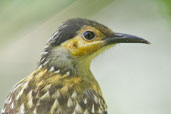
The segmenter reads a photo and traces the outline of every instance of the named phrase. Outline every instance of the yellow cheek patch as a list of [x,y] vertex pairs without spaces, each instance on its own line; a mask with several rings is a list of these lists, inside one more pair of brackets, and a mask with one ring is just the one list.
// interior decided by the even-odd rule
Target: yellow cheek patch
[[[88,26],[84,26],[79,32],[77,36],[76,37],[69,40],[63,43],[62,42],[62,46],[63,46],[69,50],[72,54],[72,55],[77,56],[81,56],[91,54],[104,46],[104,42],[103,40],[105,36],[98,30],[92,27]],[[95,34],[96,35],[94,39],[92,40],[86,40],[83,35],[83,33],[86,31],[93,31]]]
[[96,41],[88,42],[88,43],[85,41],[81,39],[82,40],[78,40],[81,38],[75,38],[73,39],[68,41],[63,44],[63,46],[70,50],[70,51],[72,54],[72,55],[76,56],[80,56],[88,54],[91,54],[104,46],[104,42],[102,41]]

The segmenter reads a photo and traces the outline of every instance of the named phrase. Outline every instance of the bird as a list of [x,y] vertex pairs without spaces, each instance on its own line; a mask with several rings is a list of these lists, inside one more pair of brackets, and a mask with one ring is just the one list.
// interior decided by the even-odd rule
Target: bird
[[110,48],[120,43],[139,43],[150,44],[150,42],[140,37],[128,34],[121,33],[115,32],[106,26],[96,21],[90,19],[80,18],[73,18],[67,20],[62,24],[61,24],[56,31],[50,38],[43,49],[40,59],[37,66],[33,72],[15,85],[12,90],[7,97],[1,112],[3,114],[107,114],[107,105],[104,99],[103,94],[99,85],[93,74],[90,69],[90,66],[93,59],[101,53]]

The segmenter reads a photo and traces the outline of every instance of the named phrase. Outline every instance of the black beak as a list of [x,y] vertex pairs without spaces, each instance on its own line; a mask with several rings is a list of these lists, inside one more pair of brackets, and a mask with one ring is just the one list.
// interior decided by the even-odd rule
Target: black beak
[[120,33],[115,33],[113,37],[107,38],[105,39],[107,44],[123,43],[139,43],[150,44],[150,42],[142,38],[132,35]]

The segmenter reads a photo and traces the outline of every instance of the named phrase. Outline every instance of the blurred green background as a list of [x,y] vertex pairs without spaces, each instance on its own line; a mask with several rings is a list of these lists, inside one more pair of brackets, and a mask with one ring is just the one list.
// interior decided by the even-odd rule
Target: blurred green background
[[75,17],[82,17],[96,20],[106,25],[115,31],[119,32],[128,33],[140,36],[152,42],[152,45],[134,44],[120,44],[97,57],[93,62],[91,66],[92,71],[100,84],[106,100],[108,107],[109,114],[171,114],[171,37],[171,1],[169,0],[47,0],[1,0],[0,3],[0,76],[0,108],[1,110],[5,98],[14,84],[32,72],[36,68],[40,53],[47,40],[55,31],[60,24],[67,19]]

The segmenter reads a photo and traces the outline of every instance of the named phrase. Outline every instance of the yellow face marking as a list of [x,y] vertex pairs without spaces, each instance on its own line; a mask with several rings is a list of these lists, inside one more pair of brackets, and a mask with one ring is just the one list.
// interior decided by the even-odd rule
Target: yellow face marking
[[[62,46],[67,47],[65,48],[69,49],[72,54],[72,55],[77,56],[84,56],[89,55],[93,53],[104,46],[104,42],[103,40],[105,37],[106,36],[97,29],[93,27],[89,26],[86,26],[82,27],[82,28],[75,37],[70,40],[67,41],[62,44]],[[86,31],[90,31],[94,32],[95,36],[96,37],[92,40],[86,40],[83,35],[83,33]]]

